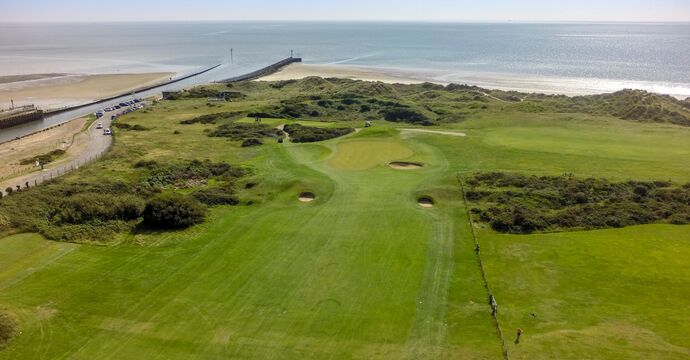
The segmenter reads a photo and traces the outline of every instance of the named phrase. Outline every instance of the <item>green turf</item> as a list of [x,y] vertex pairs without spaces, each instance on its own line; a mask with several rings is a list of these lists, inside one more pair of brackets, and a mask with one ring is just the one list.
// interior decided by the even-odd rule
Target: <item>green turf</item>
[[[151,131],[118,131],[111,156],[70,176],[83,181],[138,178],[132,164],[139,160],[173,161],[198,158],[252,166],[256,188],[241,191],[243,206],[213,208],[206,223],[180,232],[123,234],[104,246],[55,243],[29,233],[0,238],[0,311],[10,311],[19,321],[22,332],[0,351],[0,359],[100,359],[317,358],[502,359],[502,348],[491,318],[484,285],[474,252],[474,240],[457,177],[479,171],[515,171],[532,174],[599,176],[614,180],[655,179],[688,182],[690,175],[690,128],[669,125],[647,124],[583,115],[512,113],[497,109],[442,128],[466,132],[467,137],[397,132],[398,124],[376,122],[374,127],[340,138],[313,144],[270,144],[245,150],[236,142],[205,136],[215,125],[180,125],[178,121],[204,114],[239,110],[268,102],[261,97],[209,107],[195,100],[161,102],[148,111],[127,115],[126,123],[146,125]],[[623,229],[520,236],[499,234],[475,224],[488,283],[499,304],[499,317],[510,359],[567,359],[598,358],[681,359],[690,357],[690,301],[690,226],[646,225]],[[395,170],[386,165],[396,160],[421,162],[425,167],[412,171]],[[415,200],[421,195],[434,197],[435,208],[422,209]],[[300,203],[296,197],[305,190],[317,194],[314,203]],[[512,343],[518,326],[526,332],[520,344]]]

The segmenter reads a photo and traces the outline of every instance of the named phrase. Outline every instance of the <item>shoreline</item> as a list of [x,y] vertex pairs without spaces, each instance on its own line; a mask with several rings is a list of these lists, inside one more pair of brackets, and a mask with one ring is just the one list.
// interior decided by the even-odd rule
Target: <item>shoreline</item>
[[264,81],[272,81],[300,79],[311,76],[342,78],[366,81],[377,81],[387,83],[413,84],[427,82],[445,85],[452,83],[474,85],[482,88],[527,93],[541,93],[553,95],[577,96],[610,93],[625,89],[638,89],[671,96],[681,100],[690,97],[690,84],[661,82],[584,78],[559,78],[553,77],[509,74],[432,70],[376,67],[372,66],[357,66],[334,64],[292,64],[271,75],[257,79]]
[[41,74],[14,76],[13,77],[20,80],[0,84],[0,108],[9,108],[14,100],[14,106],[33,104],[44,109],[62,108],[81,104],[135,90],[140,88],[163,83],[176,75],[171,72],[157,72],[153,73],[107,74],[56,74],[57,76],[45,76]]

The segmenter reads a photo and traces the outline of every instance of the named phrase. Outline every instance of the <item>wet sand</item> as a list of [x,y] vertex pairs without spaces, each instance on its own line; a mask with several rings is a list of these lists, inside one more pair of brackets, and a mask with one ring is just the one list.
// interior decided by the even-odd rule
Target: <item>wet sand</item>
[[126,74],[76,75],[44,74],[13,76],[16,80],[8,83],[0,83],[0,107],[9,107],[12,99],[16,105],[34,104],[45,109],[62,107],[80,104],[98,99],[123,93],[147,86],[167,81],[175,73],[160,73]]

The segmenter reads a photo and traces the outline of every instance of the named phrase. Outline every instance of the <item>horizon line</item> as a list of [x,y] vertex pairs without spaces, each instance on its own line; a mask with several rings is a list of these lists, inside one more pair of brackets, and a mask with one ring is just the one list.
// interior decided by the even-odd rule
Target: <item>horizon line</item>
[[293,23],[502,23],[529,24],[533,23],[550,24],[583,23],[610,24],[690,24],[690,19],[686,20],[563,20],[565,19],[543,20],[507,19],[503,20],[493,19],[495,20],[485,19],[475,20],[463,19],[449,20],[407,19],[369,19],[365,20],[351,19],[328,19],[324,20],[306,19],[208,19],[186,20],[175,19],[157,20],[144,19],[140,20],[106,20],[102,21],[84,20],[67,20],[63,21],[59,20],[38,21],[24,20],[12,21],[0,20],[0,24],[72,24],[79,23],[83,24],[102,23],[164,23],[237,22],[274,23],[278,22]]

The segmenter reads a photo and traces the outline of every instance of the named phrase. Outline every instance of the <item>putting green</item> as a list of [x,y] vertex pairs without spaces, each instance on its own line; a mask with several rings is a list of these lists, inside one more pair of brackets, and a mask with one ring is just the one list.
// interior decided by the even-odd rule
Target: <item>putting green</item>
[[370,169],[377,166],[385,165],[390,161],[407,159],[414,154],[411,148],[400,141],[392,139],[379,139],[377,140],[360,140],[344,141],[337,144],[335,155],[329,161],[329,165],[333,168],[339,170],[359,171]]

